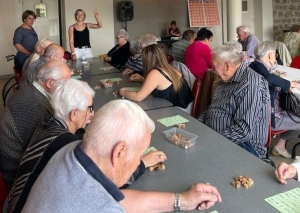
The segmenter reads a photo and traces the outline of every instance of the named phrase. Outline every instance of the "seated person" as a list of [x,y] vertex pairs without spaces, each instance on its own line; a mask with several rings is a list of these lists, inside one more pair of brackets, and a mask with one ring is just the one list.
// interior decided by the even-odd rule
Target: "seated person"
[[35,77],[35,81],[30,85],[20,88],[18,92],[14,93],[10,100],[4,109],[0,117],[0,170],[8,191],[12,186],[15,179],[20,162],[33,135],[37,126],[41,126],[43,121],[54,114],[51,99],[51,95],[55,90],[55,83],[59,80],[70,78],[71,74],[69,67],[63,62],[56,60],[51,60],[44,65]]
[[[56,91],[51,95],[51,100],[54,110],[55,115],[52,116],[44,122],[41,129],[38,127],[29,144],[22,158],[14,184],[9,194],[8,205],[8,212],[21,212],[31,188],[38,177],[52,156],[64,146],[79,139],[74,133],[80,128],[84,128],[91,120],[94,114],[93,109],[93,97],[95,92],[85,82],[73,79],[68,80],[63,80],[56,84]],[[72,99],[68,98],[70,95]]]
[[211,104],[206,111],[205,111],[200,115],[199,120],[234,143],[240,146],[254,155],[261,158],[264,157],[267,151],[265,145],[268,138],[268,133],[270,118],[270,99],[267,81],[258,74],[252,70],[244,63],[242,63],[242,57],[240,53],[230,46],[223,45],[212,50],[212,63],[213,69],[218,75],[220,80],[217,84]]
[[[256,60],[248,66],[251,68],[267,80],[269,85],[271,106],[272,107],[271,124],[273,130],[291,130],[285,132],[280,135],[280,138],[275,146],[273,147],[272,152],[273,155],[280,155],[287,158],[291,158],[291,155],[287,151],[285,147],[286,140],[289,140],[293,138],[297,138],[300,133],[300,123],[297,123],[292,120],[287,113],[287,112],[282,110],[279,105],[280,101],[280,95],[281,91],[285,92],[293,89],[294,88],[300,88],[300,84],[286,80],[272,73],[276,68],[275,64],[276,58],[275,47],[273,42],[266,41],[262,42],[259,42],[255,48],[254,51],[256,58]],[[294,115],[290,115],[294,118],[295,121],[299,118]]]
[[251,34],[249,29],[245,26],[240,26],[236,28],[236,30],[238,41],[239,42],[242,44],[243,50],[243,51],[247,51],[247,55],[250,57],[255,58],[254,51],[255,46],[256,46],[259,41],[258,39],[255,35]]
[[292,59],[295,57],[300,55],[300,25],[296,24],[292,26],[291,31],[292,32],[286,32],[284,35],[283,43],[285,44],[290,54]]
[[127,91],[127,88],[121,88],[119,92],[120,95],[130,100],[137,101],[141,101],[145,99],[151,92],[154,97],[160,97],[165,99],[171,102],[174,106],[178,106],[185,109],[193,100],[193,96],[191,90],[188,85],[182,74],[168,63],[165,55],[159,45],[155,44],[147,46],[143,49],[142,56],[144,71],[144,77],[137,74],[132,75],[129,80],[143,82],[141,89],[137,92],[133,92]]
[[27,213],[36,212],[37,208],[40,212],[147,212],[168,212],[174,210],[174,202],[180,202],[179,210],[207,209],[214,205],[217,201],[221,202],[221,197],[216,188],[208,184],[197,183],[187,191],[174,196],[174,193],[164,192],[151,192],[125,189],[119,191],[119,187],[123,185],[140,163],[140,157],[149,145],[151,138],[151,134],[155,129],[154,123],[138,105],[130,101],[124,100],[116,100],[108,103],[98,110],[87,128],[82,141],[71,143],[65,146],[52,157],[34,184],[22,212]]
[[183,35],[182,39],[173,43],[172,44],[171,53],[175,60],[176,61],[183,63],[184,63],[185,53],[188,46],[194,42],[196,36],[195,31],[188,29],[183,34]]
[[213,35],[213,33],[209,30],[205,28],[201,28],[197,33],[197,37],[194,43],[193,43],[186,49],[184,62],[185,64],[193,74],[196,78],[200,78],[202,80],[206,71],[211,68],[211,52],[210,45],[212,41]]
[[136,40],[132,40],[130,44],[130,50],[132,55],[129,57],[125,65],[120,69],[123,73],[123,75],[134,74],[136,73],[141,75],[142,77],[143,75],[143,65],[141,56],[142,50],[142,48],[139,42],[138,43],[138,39],[134,39]]
[[44,55],[45,51],[45,50],[47,47],[49,45],[53,43],[52,41],[46,38],[38,41],[35,46],[35,50],[26,60],[23,66],[22,71],[23,72],[27,69],[29,65],[31,65],[34,61],[38,60],[41,55]]
[[117,33],[116,37],[117,43],[117,45],[110,50],[104,57],[104,60],[109,63],[113,66],[119,69],[124,66],[126,62],[131,55],[130,48],[130,42],[128,41],[129,37],[129,34],[124,29],[120,29]]
[[67,61],[64,58],[64,50],[60,45],[53,43],[49,45],[48,45],[45,51],[44,55],[42,55],[34,62],[28,66],[28,67],[22,74],[21,83],[20,81],[21,86],[25,86],[32,83],[34,79],[36,74],[44,64],[48,61],[56,59],[56,60],[60,60],[63,62]]
[[291,164],[290,165],[284,162],[282,162],[278,165],[276,171],[275,169],[275,174],[278,180],[283,184],[287,184],[286,178],[287,179],[293,178],[299,182],[300,182],[300,161],[299,156],[297,156],[295,161]]
[[181,35],[180,29],[176,26],[176,21],[174,20],[172,20],[170,26],[171,24],[170,29],[169,27],[166,31],[166,35],[168,36],[175,37],[180,37]]

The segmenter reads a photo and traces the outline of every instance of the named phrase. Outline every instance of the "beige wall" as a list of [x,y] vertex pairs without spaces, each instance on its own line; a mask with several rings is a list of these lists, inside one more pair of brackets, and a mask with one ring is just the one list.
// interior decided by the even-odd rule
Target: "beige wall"
[[86,18],[85,22],[96,23],[93,13],[93,9],[97,9],[99,13],[100,19],[103,24],[103,28],[99,29],[94,29],[90,30],[90,42],[92,47],[92,51],[95,57],[103,53],[107,53],[114,45],[114,31],[113,8],[113,4],[111,0],[86,0],[82,1],[66,0],[62,0],[63,8],[62,13],[64,13],[64,19],[62,20],[63,24],[63,46],[66,50],[70,50],[68,40],[69,42],[68,35],[68,30],[69,26],[75,23],[74,16],[74,12],[78,9],[83,9],[86,13]]
[[263,0],[265,1],[258,0],[254,0],[254,9],[255,7],[254,13],[254,17],[255,35],[257,36],[260,41],[264,41],[269,40],[267,41],[272,41],[274,40],[273,35],[273,15],[272,4],[272,0]]

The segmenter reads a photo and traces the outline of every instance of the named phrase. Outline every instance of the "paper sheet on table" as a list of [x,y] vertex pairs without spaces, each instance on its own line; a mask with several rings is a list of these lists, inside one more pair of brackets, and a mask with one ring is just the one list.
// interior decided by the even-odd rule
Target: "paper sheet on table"
[[158,150],[154,147],[148,147],[143,154],[144,155],[148,154],[150,151],[156,151]]
[[122,81],[122,79],[120,78],[113,78],[109,79],[103,79],[98,81],[104,81],[109,80],[113,82]]
[[300,188],[295,188],[295,189],[282,193],[281,193],[265,199],[266,203],[267,202],[278,210],[282,213],[299,213],[300,207],[300,201],[299,203],[300,197]]
[[209,212],[212,213],[218,213],[218,211],[212,211],[214,212]]
[[126,91],[134,92],[138,92],[139,91],[141,87],[127,87]]
[[160,119],[157,121],[159,122],[167,127],[173,126],[177,124],[189,122],[188,120],[181,116],[179,115],[175,115],[177,116],[173,116]]
[[107,71],[108,71],[114,68],[115,67],[102,67],[98,69],[102,70]]
[[83,78],[79,75],[74,75],[76,76],[71,76],[71,78],[75,79],[79,79]]

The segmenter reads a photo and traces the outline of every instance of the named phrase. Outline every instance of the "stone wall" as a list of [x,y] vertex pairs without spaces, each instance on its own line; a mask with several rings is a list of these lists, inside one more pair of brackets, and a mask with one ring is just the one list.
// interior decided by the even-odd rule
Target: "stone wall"
[[293,24],[300,24],[300,0],[273,0],[273,20],[274,40],[277,41],[282,41],[284,33],[283,30],[289,30]]

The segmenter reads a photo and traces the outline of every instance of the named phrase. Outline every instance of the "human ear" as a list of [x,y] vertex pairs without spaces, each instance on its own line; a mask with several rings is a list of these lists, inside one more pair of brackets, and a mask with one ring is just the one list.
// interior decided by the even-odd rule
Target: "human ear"
[[125,142],[118,142],[114,147],[112,151],[112,165],[115,167],[119,165],[121,163],[126,160],[128,152],[128,148]]

